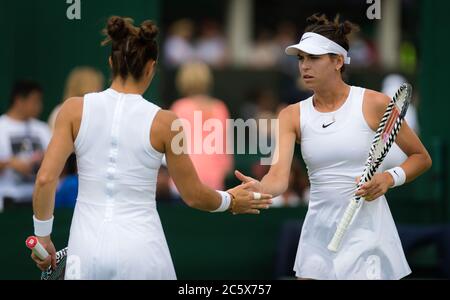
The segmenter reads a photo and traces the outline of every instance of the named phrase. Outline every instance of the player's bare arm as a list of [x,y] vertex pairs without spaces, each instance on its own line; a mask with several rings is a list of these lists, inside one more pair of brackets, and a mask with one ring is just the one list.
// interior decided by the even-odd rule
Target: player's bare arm
[[[184,201],[191,207],[206,211],[213,211],[219,207],[221,202],[221,198],[217,192],[203,184],[199,179],[191,160],[186,152],[182,151],[175,151],[173,143],[177,136],[184,135],[182,127],[178,130],[171,130],[173,124],[178,120],[176,115],[172,112],[168,111],[160,111],[156,117],[156,121],[152,127],[151,140],[152,145],[161,153],[165,153],[169,171]],[[271,203],[271,195],[267,194],[262,194],[260,199],[253,199],[253,194],[250,190],[254,183],[250,181],[243,186],[239,186],[227,191],[235,197],[235,202],[232,209],[233,213],[245,213],[258,214],[260,209],[267,209]]]
[[300,131],[299,127],[300,119],[300,104],[293,104],[281,110],[278,117],[279,123],[279,131],[276,138],[277,142],[275,150],[277,158],[276,162],[271,167],[268,173],[263,178],[260,183],[257,180],[247,176],[238,171],[234,172],[238,179],[245,183],[252,181],[258,182],[256,183],[255,188],[265,193],[268,193],[275,196],[279,195],[286,191],[294,152],[295,143],[300,137]]
[[[406,175],[406,182],[412,181],[430,168],[432,163],[430,155],[420,140],[408,125],[405,120],[397,136],[396,142],[409,158],[400,166],[404,171]],[[381,93],[370,90],[366,90],[363,107],[364,116],[370,128],[375,131],[390,101],[389,97]],[[390,187],[394,185],[394,179],[390,173],[385,172],[380,174],[376,174],[370,182],[363,185],[356,195],[366,197],[366,201],[374,200],[385,194]]]

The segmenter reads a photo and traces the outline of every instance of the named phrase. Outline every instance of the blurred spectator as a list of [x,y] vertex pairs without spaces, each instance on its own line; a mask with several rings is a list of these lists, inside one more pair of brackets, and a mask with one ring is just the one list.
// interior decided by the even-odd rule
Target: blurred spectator
[[[408,82],[406,78],[401,75],[397,74],[389,74],[383,79],[382,88],[382,92],[392,98],[402,84]],[[417,112],[414,101],[412,102],[409,107],[405,118],[409,126],[414,131],[418,134],[420,130],[417,116]]]
[[258,34],[255,43],[251,52],[248,59],[249,66],[256,69],[266,69],[275,67],[277,63],[279,55],[279,47],[275,41],[271,32],[266,29],[262,29]]
[[348,56],[351,57],[351,62],[352,66],[361,67],[367,67],[375,65],[378,61],[378,57],[377,50],[374,43],[371,42],[363,37],[360,31],[355,31],[350,34],[349,39],[349,45],[350,47]]
[[55,203],[55,208],[74,208],[75,206],[78,193],[78,182],[77,169],[76,158],[75,154],[71,154],[68,159],[60,177],[60,181],[56,190]]
[[193,46],[192,40],[194,32],[194,25],[192,21],[188,19],[181,19],[172,24],[169,30],[169,35],[166,40],[164,46],[164,58],[166,66],[170,68],[176,68],[184,63],[195,59],[195,50]]
[[[279,100],[272,89],[262,89],[257,92],[256,105],[256,110],[254,118],[257,121],[258,127],[259,136],[266,136],[269,138],[271,137],[272,121],[277,119],[278,111],[277,109],[279,104]],[[267,126],[261,128],[260,120],[268,121]]]
[[34,184],[36,175],[51,137],[50,131],[46,123],[37,120],[42,110],[42,101],[43,93],[42,89],[38,83],[26,80],[20,80],[15,83],[12,89],[9,108],[6,114],[0,116],[0,199],[3,198],[9,203],[16,204],[22,203],[31,204]]
[[[185,98],[178,100],[172,105],[171,110],[175,112],[180,119],[184,119],[191,126],[185,126],[185,130],[187,137],[190,156],[198,173],[200,180],[211,188],[220,190],[224,188],[224,183],[227,173],[231,171],[233,167],[233,155],[226,154],[227,136],[228,129],[226,123],[229,118],[229,112],[224,102],[208,95],[213,83],[213,77],[210,69],[205,63],[197,62],[194,62],[183,65],[180,69],[176,78],[176,84],[179,91]],[[223,140],[221,141],[223,146],[220,153],[216,153],[210,154],[206,153],[202,146],[202,153],[193,153],[194,144],[200,143],[203,145],[205,138],[218,130],[216,127],[212,132],[203,130],[203,126],[209,120],[219,123]],[[201,123],[195,122],[194,113],[201,114]],[[198,132],[202,133],[201,138],[197,136]],[[201,130],[195,126],[202,126]],[[194,140],[196,137],[202,139],[200,140]]]
[[[90,67],[77,67],[71,71],[66,81],[65,89],[62,101],[64,101],[72,97],[82,97],[86,94],[102,91],[104,83],[104,78],[102,73]],[[48,121],[49,127],[53,130],[57,115],[61,107],[61,104],[58,104],[53,110],[50,115]]]
[[298,58],[294,56],[286,55],[284,50],[291,45],[296,44],[298,35],[296,27],[294,23],[290,22],[283,22],[278,25],[276,36],[275,35],[275,40],[278,45],[278,51],[277,64],[280,71],[287,75],[292,79],[295,80],[299,77]]
[[290,80],[285,82],[285,86],[282,90],[281,95],[281,99],[284,105],[288,105],[297,103],[297,102],[305,100],[313,95],[313,92],[305,87],[303,79],[300,75],[294,80]]
[[[408,81],[402,75],[396,74],[390,74],[385,77],[382,84],[382,93],[383,93],[392,98],[395,94],[401,85]],[[389,169],[400,165],[407,159],[407,155],[400,149],[395,142],[383,162],[382,167],[384,169]],[[417,111],[413,102],[409,106],[405,119],[411,129],[417,133],[415,134],[419,134],[419,127],[417,115]]]
[[203,22],[201,29],[200,36],[196,44],[196,58],[204,62],[213,67],[219,68],[225,66],[228,62],[228,56],[225,37],[221,31],[219,24],[213,20],[207,20]]

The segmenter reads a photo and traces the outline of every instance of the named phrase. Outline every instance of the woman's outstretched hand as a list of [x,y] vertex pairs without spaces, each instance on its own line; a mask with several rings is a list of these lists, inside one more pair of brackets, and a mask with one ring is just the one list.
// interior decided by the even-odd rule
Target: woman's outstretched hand
[[252,191],[262,193],[262,187],[261,182],[251,177],[245,175],[240,172],[241,171],[235,170],[235,175],[238,180],[242,181],[242,184],[245,184],[250,182],[254,182],[254,183],[251,188],[252,188]]
[[230,206],[230,211],[234,214],[259,214],[261,209],[268,209],[272,203],[272,195],[258,192],[255,192],[258,182],[254,181],[249,181],[226,191],[234,197]]

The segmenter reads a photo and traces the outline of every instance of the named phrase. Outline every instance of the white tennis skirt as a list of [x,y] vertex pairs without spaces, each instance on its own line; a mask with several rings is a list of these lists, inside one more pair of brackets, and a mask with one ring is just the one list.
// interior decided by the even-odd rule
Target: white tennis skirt
[[132,211],[134,215],[127,213],[113,214],[111,218],[104,218],[104,207],[78,201],[76,207],[71,226],[66,267],[65,279],[100,280],[120,279],[125,280],[145,280],[149,279],[160,280],[176,280],[176,275],[161,223],[156,209],[149,209],[136,213],[137,209]]

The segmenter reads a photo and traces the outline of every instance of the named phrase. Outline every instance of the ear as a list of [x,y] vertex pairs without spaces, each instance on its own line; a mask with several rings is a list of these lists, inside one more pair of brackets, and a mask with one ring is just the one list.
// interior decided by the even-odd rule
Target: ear
[[337,55],[336,58],[336,71],[337,71],[341,72],[340,71],[344,64],[344,59],[342,55]]
[[149,60],[146,65],[145,70],[145,74],[148,76],[153,73],[155,68],[156,62],[155,60]]
[[112,59],[110,55],[108,60],[110,68],[112,68]]

